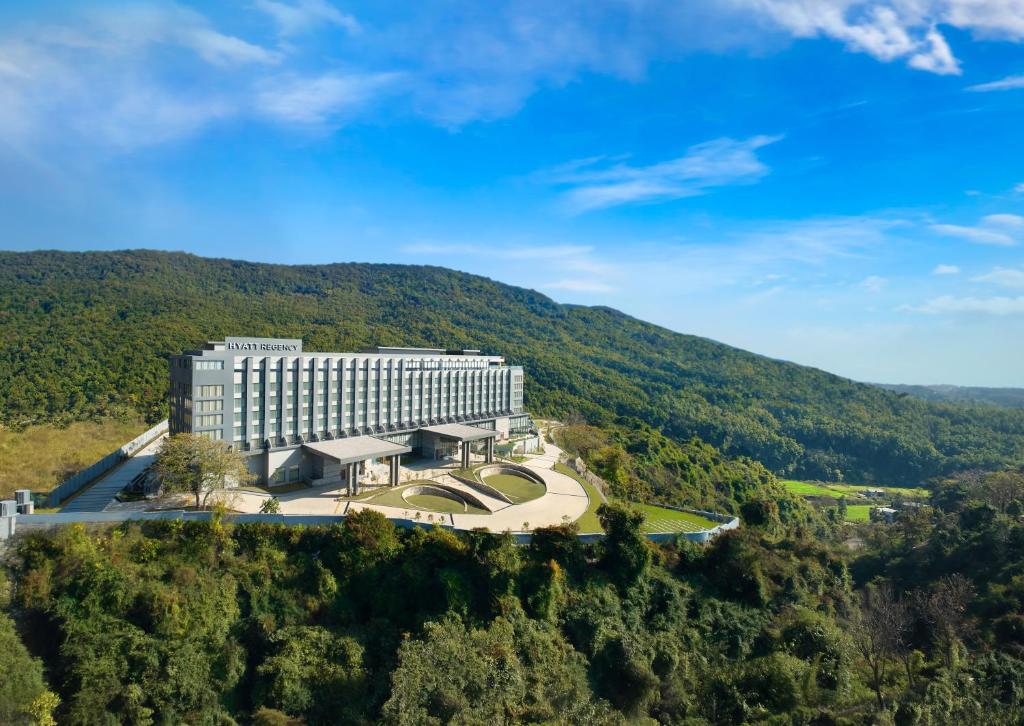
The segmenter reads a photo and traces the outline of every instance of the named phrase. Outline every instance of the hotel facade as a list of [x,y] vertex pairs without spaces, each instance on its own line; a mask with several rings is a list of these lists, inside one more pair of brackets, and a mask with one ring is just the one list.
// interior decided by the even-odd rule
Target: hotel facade
[[399,456],[412,452],[430,458],[459,456],[466,466],[474,449],[490,461],[495,441],[529,431],[533,425],[523,406],[524,375],[521,366],[508,366],[502,356],[480,355],[480,351],[381,347],[358,353],[303,352],[301,340],[231,337],[170,358],[170,433],[195,433],[224,442],[247,456],[251,473],[258,482],[274,485],[305,481],[316,484],[346,483],[353,494],[358,491],[359,481],[373,462],[387,461],[392,485],[397,483]]

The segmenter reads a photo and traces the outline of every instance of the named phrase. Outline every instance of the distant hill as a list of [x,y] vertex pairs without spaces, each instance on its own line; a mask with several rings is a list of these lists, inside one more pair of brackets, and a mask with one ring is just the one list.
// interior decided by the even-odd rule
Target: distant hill
[[307,350],[339,351],[374,345],[473,347],[500,354],[527,368],[527,405],[537,414],[577,416],[597,425],[643,421],[679,442],[698,436],[730,455],[750,455],[775,471],[798,477],[908,483],[959,469],[1024,461],[1024,411],[927,402],[810,368],[760,356],[703,338],[675,333],[608,308],[560,305],[540,293],[437,267],[358,264],[310,266],[267,265],[147,250],[103,253],[0,253],[0,423],[10,426],[84,418],[133,409],[153,419],[164,416],[168,355],[228,335],[301,337]]
[[882,388],[928,401],[980,404],[1011,408],[1024,408],[1024,388],[1007,388],[967,387],[951,385],[915,385],[893,384],[872,384]]

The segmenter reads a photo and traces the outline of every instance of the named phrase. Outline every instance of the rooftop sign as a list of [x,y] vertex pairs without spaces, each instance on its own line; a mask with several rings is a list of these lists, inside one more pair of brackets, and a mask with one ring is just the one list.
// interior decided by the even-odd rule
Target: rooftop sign
[[302,353],[302,339],[294,339],[254,338],[228,337],[225,340],[225,350],[235,352],[292,353]]

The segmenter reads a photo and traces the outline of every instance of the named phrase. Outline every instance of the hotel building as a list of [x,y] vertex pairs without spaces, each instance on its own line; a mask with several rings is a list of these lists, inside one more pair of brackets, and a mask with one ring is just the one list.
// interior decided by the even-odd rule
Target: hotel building
[[523,368],[507,365],[501,356],[482,355],[480,351],[381,347],[358,353],[303,352],[301,340],[230,337],[170,358],[170,433],[194,432],[229,444],[246,455],[255,480],[272,485],[300,481],[316,484],[346,483],[352,493],[357,493],[359,478],[373,461],[388,460],[391,484],[397,484],[399,456],[412,452],[432,459],[459,455],[464,466],[475,449],[491,460],[494,442],[530,430],[533,424],[523,406]]

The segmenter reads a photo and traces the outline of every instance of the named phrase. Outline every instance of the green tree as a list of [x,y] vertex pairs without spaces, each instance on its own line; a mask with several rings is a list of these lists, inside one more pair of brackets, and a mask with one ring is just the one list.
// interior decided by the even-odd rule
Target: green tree
[[43,715],[49,716],[56,704],[47,699],[49,692],[43,679],[42,664],[38,659],[31,657],[16,633],[13,622],[6,614],[0,612],[0,723],[16,725],[45,722]]
[[236,485],[248,481],[251,477],[244,457],[221,442],[211,440],[199,434],[178,434],[164,439],[153,464],[153,470],[158,478],[163,491],[170,493],[191,493],[195,498],[196,509],[203,507],[212,493],[229,485]]
[[606,569],[619,587],[624,588],[632,584],[644,573],[651,561],[651,550],[646,539],[640,532],[644,517],[641,512],[615,504],[603,504],[598,508],[597,515],[606,534],[603,544],[602,566]]

